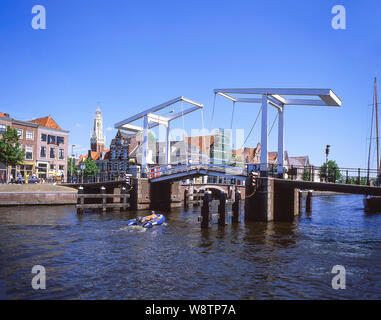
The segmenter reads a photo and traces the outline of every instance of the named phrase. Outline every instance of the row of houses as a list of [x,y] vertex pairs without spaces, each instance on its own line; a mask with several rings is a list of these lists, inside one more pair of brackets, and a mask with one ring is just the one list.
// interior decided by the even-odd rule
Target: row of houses
[[[8,126],[17,130],[19,138],[18,142],[25,151],[25,158],[21,164],[13,168],[9,168],[11,177],[15,178],[20,175],[24,177],[28,176],[35,175],[43,179],[60,179],[62,175],[66,176],[67,166],[69,131],[61,128],[51,116],[39,118],[28,121],[24,121],[12,118],[10,114],[0,112],[0,138],[6,131]],[[7,171],[5,164],[0,163],[0,170],[4,177],[6,177]]]

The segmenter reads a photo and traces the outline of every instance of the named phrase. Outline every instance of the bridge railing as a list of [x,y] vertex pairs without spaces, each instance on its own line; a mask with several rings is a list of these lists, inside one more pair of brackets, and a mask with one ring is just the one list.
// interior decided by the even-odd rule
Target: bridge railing
[[[378,186],[380,183],[378,178],[379,174],[376,169],[350,168],[328,168],[328,172],[325,166],[318,167],[316,166],[299,166],[289,165],[285,167],[285,179],[296,180],[300,180],[318,182],[340,183],[345,184],[370,185]],[[277,165],[269,165],[269,175],[276,177],[278,176]]]
[[89,183],[106,182],[121,181],[125,180],[125,178],[122,174],[118,175],[104,174],[100,174],[88,176],[83,175],[73,175],[72,178],[69,174],[67,181],[67,183]]
[[148,178],[156,178],[164,176],[187,172],[187,171],[200,170],[211,171],[216,172],[220,172],[225,175],[233,175],[246,176],[247,172],[246,168],[237,167],[224,165],[225,164],[208,164],[203,162],[193,163],[188,164],[174,165],[169,165],[152,167],[148,168],[147,174]]

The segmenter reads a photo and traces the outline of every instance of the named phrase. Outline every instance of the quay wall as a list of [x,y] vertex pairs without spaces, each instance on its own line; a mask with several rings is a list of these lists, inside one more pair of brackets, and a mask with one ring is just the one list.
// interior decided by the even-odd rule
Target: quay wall
[[77,191],[72,191],[66,192],[0,192],[0,206],[6,206],[29,205],[63,205],[76,204],[76,197]]

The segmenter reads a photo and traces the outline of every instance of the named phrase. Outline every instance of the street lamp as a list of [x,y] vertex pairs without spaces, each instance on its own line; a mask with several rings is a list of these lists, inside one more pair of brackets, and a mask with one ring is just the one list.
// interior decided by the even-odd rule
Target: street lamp
[[328,157],[330,149],[330,145],[326,145],[326,151],[325,149],[326,157],[326,182],[328,182]]
[[83,162],[80,166],[81,171],[82,175],[81,183],[83,183],[83,177],[85,168],[86,170],[86,166]]
[[76,145],[74,144],[72,144],[71,149],[72,147],[71,152],[71,162],[70,160],[71,168],[71,176],[70,174],[71,178],[71,181],[73,181],[72,175],[73,173],[72,174],[73,168],[73,158],[75,163],[74,155],[74,151],[73,150],[75,146],[76,148]]

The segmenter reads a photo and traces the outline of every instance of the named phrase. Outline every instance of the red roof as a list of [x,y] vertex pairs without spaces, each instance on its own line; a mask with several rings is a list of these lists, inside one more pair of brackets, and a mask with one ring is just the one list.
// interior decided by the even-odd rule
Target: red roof
[[0,111],[0,116],[4,117],[5,115],[1,112]]
[[40,126],[55,129],[62,130],[61,128],[55,121],[51,116],[48,116],[44,117],[36,119],[29,121],[37,124]]

